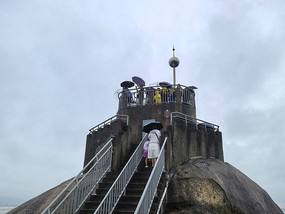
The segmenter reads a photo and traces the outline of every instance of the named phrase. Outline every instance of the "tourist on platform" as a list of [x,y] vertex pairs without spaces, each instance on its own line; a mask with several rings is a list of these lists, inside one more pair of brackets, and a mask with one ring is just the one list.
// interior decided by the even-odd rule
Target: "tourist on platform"
[[161,97],[161,102],[163,103],[167,103],[168,101],[168,95],[169,97],[168,93],[168,89],[166,87],[162,87],[162,89],[160,93]]
[[144,87],[142,85],[138,85],[138,88],[136,87],[137,92],[136,103],[140,105],[143,105],[144,95]]
[[132,92],[131,94],[130,90],[126,87],[123,88],[123,93],[125,93],[127,97],[127,105],[130,105],[130,103],[133,103]]
[[144,105],[148,104],[152,104],[154,103],[154,99],[155,89],[152,87],[146,87],[145,90],[146,97],[145,98]]
[[156,105],[161,104],[161,99],[160,90],[157,89],[155,93],[154,100],[156,104]]
[[169,91],[170,95],[169,100],[171,102],[175,102],[176,98],[175,91],[175,87],[174,89],[173,85]]

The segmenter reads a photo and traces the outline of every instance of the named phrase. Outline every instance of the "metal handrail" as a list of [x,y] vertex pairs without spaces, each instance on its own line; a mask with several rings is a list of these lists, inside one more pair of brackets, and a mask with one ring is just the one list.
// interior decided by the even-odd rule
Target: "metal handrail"
[[191,122],[196,124],[196,127],[200,126],[204,126],[205,128],[209,127],[217,131],[219,131],[219,125],[214,124],[197,118],[193,117],[189,115],[184,114],[180,112],[171,112],[170,117],[170,124],[171,126],[173,122],[173,118],[178,118],[184,120],[187,127],[188,122]]
[[137,169],[138,166],[142,158],[143,150],[143,145],[147,138],[147,134],[142,140],[129,160],[117,178],[114,182],[105,196],[99,205],[94,213],[98,213],[103,214],[108,213],[112,213],[120,198],[125,192],[127,186],[133,175]]
[[108,125],[115,121],[119,119],[126,120],[128,126],[129,118],[129,116],[127,115],[118,114],[116,115],[115,115],[112,117],[99,124],[90,129],[89,128],[90,133],[91,133],[98,130],[99,128],[103,128],[106,125]]
[[160,214],[159,213],[162,206],[162,204],[163,202],[167,192],[168,186],[169,181],[167,179],[166,185],[163,192],[162,196],[160,200],[156,214]]
[[187,104],[194,108],[195,104],[195,94],[194,90],[187,87],[183,85],[176,85],[170,88],[164,88],[160,86],[145,87],[137,89],[132,89],[124,90],[118,93],[119,104],[119,108],[132,106],[157,105],[163,103],[182,103]]
[[[98,184],[106,173],[111,169],[112,157],[112,152],[113,148],[112,143],[112,137],[105,145],[74,178],[60,193],[41,214],[51,214],[55,213],[62,214],[68,214],[75,213],[78,211],[85,201],[95,189]],[[84,174],[82,173],[88,169],[89,169],[87,173]]]
[[145,214],[149,213],[153,202],[153,200],[157,192],[157,188],[162,174],[165,168],[165,146],[167,141],[167,137],[166,137],[162,146],[161,150],[154,167],[149,178],[140,200],[134,213],[136,214],[140,213],[141,214]]

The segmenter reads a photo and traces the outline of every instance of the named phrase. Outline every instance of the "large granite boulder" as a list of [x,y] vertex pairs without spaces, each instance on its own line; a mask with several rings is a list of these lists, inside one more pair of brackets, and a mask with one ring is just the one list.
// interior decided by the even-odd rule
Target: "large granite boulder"
[[197,159],[192,159],[187,163],[181,166],[176,166],[176,171],[171,177],[168,189],[167,206],[166,213],[179,214],[193,213],[214,214],[284,214],[282,211],[265,191],[253,181],[237,169],[229,164],[219,160],[210,158],[210,159],[199,158]]
[[[40,214],[58,195],[70,182],[73,179],[70,179],[49,190],[24,203],[10,211],[6,214]],[[62,198],[65,196],[64,194]],[[72,187],[71,185],[70,190]]]

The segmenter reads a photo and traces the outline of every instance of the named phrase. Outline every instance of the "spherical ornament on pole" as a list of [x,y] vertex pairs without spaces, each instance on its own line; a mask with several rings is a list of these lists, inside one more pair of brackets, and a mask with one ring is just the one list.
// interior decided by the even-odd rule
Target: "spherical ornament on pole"
[[174,68],[173,69],[173,84],[175,88],[176,83],[176,79],[175,68],[178,67],[180,61],[179,60],[176,56],[175,58],[175,49],[173,46],[173,56],[174,57],[170,58],[169,63],[170,67]]
[[170,58],[169,63],[170,67],[174,68],[178,67],[179,63],[180,62],[178,58],[174,56],[175,57]]

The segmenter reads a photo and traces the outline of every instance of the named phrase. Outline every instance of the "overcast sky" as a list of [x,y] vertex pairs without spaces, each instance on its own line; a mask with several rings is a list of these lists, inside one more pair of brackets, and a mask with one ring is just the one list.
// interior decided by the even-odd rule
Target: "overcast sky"
[[126,1],[24,0],[0,0],[0,7],[0,195],[0,202],[20,204],[74,176],[82,169],[84,157],[86,138],[89,129],[116,114],[118,106],[118,101],[114,91],[120,88],[120,82],[131,79],[134,75],[144,78],[147,85],[159,81],[172,82],[172,70],[167,63],[172,54],[172,46],[175,45],[176,55],[180,60],[176,80],[179,84],[196,86],[197,118],[220,125],[223,136],[224,153],[225,161],[236,167],[267,191],[274,201],[281,207],[285,207],[285,172],[284,168],[285,128],[285,4],[283,0],[262,1],[254,0],[227,0],[133,1]]

